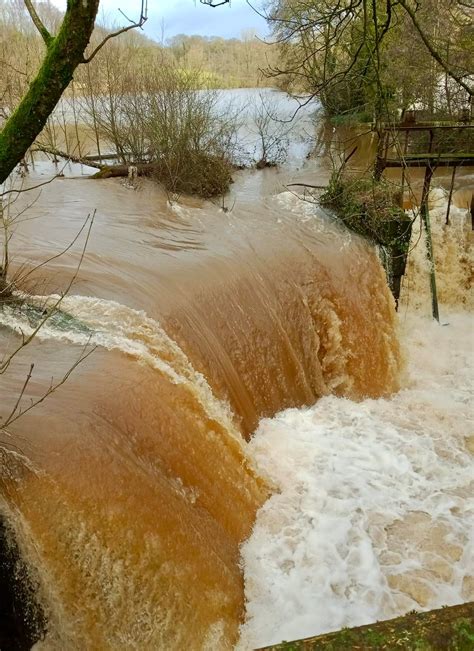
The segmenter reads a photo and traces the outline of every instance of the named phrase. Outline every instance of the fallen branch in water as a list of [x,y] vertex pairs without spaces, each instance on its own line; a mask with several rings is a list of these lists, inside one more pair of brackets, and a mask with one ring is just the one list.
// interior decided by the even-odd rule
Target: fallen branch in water
[[[83,160],[88,161],[95,161],[99,163],[105,160],[115,160],[119,159],[119,155],[116,153],[112,153],[108,154],[92,154],[83,156]],[[131,157],[131,153],[123,152],[123,156],[128,158]]]
[[104,167],[102,164],[96,162],[88,157],[79,157],[69,153],[50,147],[38,144],[33,148],[32,152],[39,151],[49,155],[58,158],[62,158],[70,161],[76,163],[96,168],[100,170]]
[[172,158],[168,159],[164,156],[149,162],[142,162],[112,165],[104,165],[93,160],[95,156],[79,157],[48,146],[38,145],[34,151],[39,151],[77,163],[96,168],[98,171],[90,176],[91,179],[103,179],[119,177],[133,179],[140,176],[154,177],[159,182],[168,190],[208,198],[226,193],[232,181],[231,171],[245,168],[241,165],[234,165],[228,160],[216,155],[193,151],[188,152],[185,164]]
[[[92,179],[103,179],[117,177],[128,177],[130,168],[136,168],[138,176],[151,176],[158,168],[158,163],[142,163],[126,165],[122,164],[120,165],[104,166],[100,166],[99,171],[91,176]],[[95,167],[99,167],[98,165],[94,165]]]

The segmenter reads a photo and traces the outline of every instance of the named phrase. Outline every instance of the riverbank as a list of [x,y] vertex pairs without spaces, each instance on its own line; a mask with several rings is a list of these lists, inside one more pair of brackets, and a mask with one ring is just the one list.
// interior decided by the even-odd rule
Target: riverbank
[[471,651],[474,644],[474,602],[464,605],[443,608],[425,613],[410,613],[403,617],[352,629],[345,629],[339,632],[304,640],[282,643],[265,649],[269,651],[346,651],[350,648],[379,651],[393,649],[401,646],[407,651],[416,651],[420,649],[427,651],[438,651],[442,649],[455,649],[459,651]]

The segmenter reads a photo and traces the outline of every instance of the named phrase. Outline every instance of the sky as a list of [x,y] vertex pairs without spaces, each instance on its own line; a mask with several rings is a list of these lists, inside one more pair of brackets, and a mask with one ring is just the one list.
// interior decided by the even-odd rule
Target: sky
[[[214,8],[203,5],[197,0],[148,0],[148,10],[149,18],[144,28],[145,34],[161,42],[163,35],[165,40],[177,34],[197,34],[205,36],[240,37],[243,31],[251,29],[262,37],[267,33],[266,22],[243,0],[231,0],[231,4]],[[121,17],[118,8],[123,11],[132,19],[138,14],[139,0],[101,0],[101,8],[113,21],[120,21]],[[53,0],[54,4],[64,11],[66,4],[66,0]],[[255,0],[255,6],[261,5],[261,0]]]

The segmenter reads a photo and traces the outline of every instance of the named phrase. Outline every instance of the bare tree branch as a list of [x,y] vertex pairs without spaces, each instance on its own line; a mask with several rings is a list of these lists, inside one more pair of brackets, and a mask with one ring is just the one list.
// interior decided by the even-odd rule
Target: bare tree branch
[[99,169],[103,169],[104,165],[97,163],[93,159],[80,157],[74,155],[70,153],[64,152],[55,148],[44,145],[38,142],[32,151],[39,151],[49,155],[54,156],[65,159],[74,163],[76,163]]
[[[38,324],[29,335],[22,334],[22,342],[9,354],[0,360],[0,375],[6,372],[14,357],[25,347],[31,342],[46,322],[59,307],[65,296],[67,295],[76,279],[84,259],[96,213],[95,209],[92,214],[88,216],[80,230],[79,234],[83,231],[86,225],[88,225],[85,241],[81,253],[76,269],[66,288],[59,297],[45,313],[43,317]],[[44,265],[45,263],[35,266],[35,270]],[[65,250],[67,251],[73,245],[69,245]],[[58,255],[51,257],[50,260],[60,256]],[[79,235],[77,235],[72,242],[75,242]],[[64,250],[61,255],[65,252]]]
[[216,0],[218,1],[212,0],[200,0],[201,3],[215,8],[225,4],[230,4],[230,0]]
[[460,86],[466,90],[471,98],[474,93],[474,89],[469,86],[463,79],[462,77],[455,73],[443,57],[438,52],[428,38],[417,19],[415,10],[414,11],[406,0],[398,0],[398,4],[404,9],[409,16],[415,28],[419,34],[424,44],[431,55],[449,76],[457,82]]
[[0,193],[0,199],[10,194],[14,194],[18,195],[29,191],[37,189],[50,184],[51,183],[60,176],[61,172],[59,174],[55,175],[46,181],[45,181],[33,186],[24,188],[13,188],[4,191]]
[[140,28],[144,25],[148,18],[147,11],[147,0],[141,0],[141,6],[139,19],[134,22],[125,15],[123,11],[119,9],[120,13],[131,23],[129,25],[107,35],[92,52],[88,57],[84,57],[83,63],[89,63],[109,40],[129,31],[133,29]]
[[43,39],[48,48],[53,40],[53,38],[43,23],[38,15],[34,6],[32,0],[24,0],[25,5],[35,26]]
[[41,403],[66,382],[74,370],[96,350],[97,345],[87,351],[88,342],[84,347],[79,357],[66,372],[58,382],[54,383],[53,377],[49,388],[41,397],[36,400],[32,400],[31,404],[27,407],[23,409],[20,408],[21,402],[32,375],[34,364],[31,364],[29,371],[17,400],[12,410],[1,427],[5,429],[32,409]]
[[9,68],[14,72],[22,76],[27,77],[27,72],[18,69],[10,63],[3,59],[1,60],[0,61],[0,66],[4,66]]
[[2,427],[7,427],[10,422],[12,422],[12,419],[17,411],[30,380],[31,379],[34,367],[34,363],[32,363],[24,383],[16,401],[10,413],[6,419]]

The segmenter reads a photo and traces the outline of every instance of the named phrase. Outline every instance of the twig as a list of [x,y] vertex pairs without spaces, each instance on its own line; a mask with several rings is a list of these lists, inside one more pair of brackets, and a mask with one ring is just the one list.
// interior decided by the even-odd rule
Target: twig
[[17,189],[19,188],[15,188],[8,190],[6,190],[0,193],[0,199],[9,194],[21,194],[21,193],[33,190],[40,188],[49,184],[57,178],[62,174],[60,173],[55,175],[48,180],[34,186],[23,188]]
[[[64,291],[54,303],[48,312],[47,311],[44,317],[26,338],[22,332],[22,341],[14,351],[0,361],[0,375],[6,372],[14,357],[25,347],[32,341],[41,328],[57,309],[71,288],[77,277],[84,258],[96,212],[95,209],[91,217],[89,214],[81,230],[81,233],[87,223],[89,223],[89,227],[87,231],[86,237],[79,261],[75,271]],[[77,235],[75,239],[77,240]]]
[[[12,422],[12,418],[13,418],[19,406],[32,375],[34,367],[34,363],[32,363],[28,373],[17,400],[5,422],[2,427],[7,427],[10,422]],[[0,416],[0,421],[2,418]]]
[[215,2],[212,0],[200,0],[201,4],[204,4],[211,7],[215,8],[226,4],[230,4],[230,0],[221,0],[217,2]]
[[315,185],[304,183],[290,183],[285,186],[286,187],[291,187],[298,186],[305,187],[313,189],[326,189],[327,187],[328,186],[319,185]]
[[131,24],[107,35],[92,52],[88,57],[84,57],[82,63],[88,64],[98,53],[109,40],[133,29],[138,28],[142,28],[148,18],[147,11],[147,0],[141,0],[141,4],[140,15],[138,21],[134,22],[126,16],[124,12],[119,8],[120,12]]
[[89,344],[89,341],[84,347],[79,357],[58,382],[54,383],[52,378],[50,386],[42,396],[36,400],[32,401],[30,405],[24,409],[18,409],[25,391],[32,376],[34,364],[31,364],[30,369],[19,396],[12,411],[2,426],[4,430],[32,409],[41,403],[61,386],[65,383],[75,369],[91,355],[96,350],[97,346],[95,346],[87,352],[84,352]]

